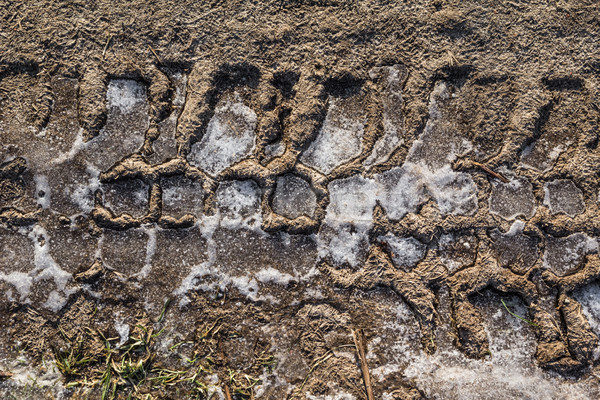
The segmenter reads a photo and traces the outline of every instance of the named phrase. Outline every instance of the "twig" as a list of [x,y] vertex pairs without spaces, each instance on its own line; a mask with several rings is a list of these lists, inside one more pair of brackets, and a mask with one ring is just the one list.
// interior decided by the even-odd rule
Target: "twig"
[[150,45],[148,46],[151,51],[157,59],[160,64],[164,64],[163,63],[161,59],[152,47]]
[[12,377],[13,375],[12,373],[8,372],[0,371],[0,381],[8,379]]
[[228,400],[233,400],[231,396],[231,395],[228,384],[226,384],[224,385],[225,391],[225,399]]
[[483,164],[480,163],[475,161],[471,161],[472,164],[480,168],[487,173],[492,176],[500,180],[504,183],[508,183],[510,181],[502,175],[500,174],[495,172]]
[[366,344],[363,329],[354,329],[353,334],[355,345],[360,361],[360,365],[364,383],[368,400],[374,400],[374,396],[369,371],[366,360]]
[[103,50],[102,54],[102,58],[104,58],[108,47],[109,46],[111,41],[113,37],[113,35],[110,35],[108,38]]
[[[222,346],[221,338],[219,338],[217,344],[217,348],[218,354],[226,365],[228,364],[226,356]],[[224,382],[224,384],[225,400],[233,400],[233,399],[230,392],[229,385],[228,383]]]

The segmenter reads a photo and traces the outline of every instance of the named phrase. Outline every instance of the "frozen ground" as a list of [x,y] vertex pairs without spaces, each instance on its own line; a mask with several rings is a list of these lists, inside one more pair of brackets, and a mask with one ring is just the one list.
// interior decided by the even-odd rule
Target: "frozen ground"
[[[435,252],[449,275],[475,264],[480,238],[449,231],[432,243],[391,229],[377,237],[370,234],[381,222],[373,213],[378,204],[390,220],[401,221],[431,199],[441,215],[470,216],[478,212],[477,187],[468,174],[451,170],[454,159],[472,149],[472,145],[455,130],[448,110],[455,95],[447,83],[437,83],[430,96],[429,118],[420,137],[414,141],[404,164],[378,173],[333,180],[328,184],[328,203],[321,228],[311,236],[264,232],[261,228],[265,200],[274,212],[287,218],[314,217],[318,199],[308,180],[290,173],[276,177],[272,198],[264,197],[265,188],[251,180],[222,180],[214,192],[215,210],[205,214],[206,187],[192,177],[177,175],[160,178],[163,214],[179,218],[191,213],[196,223],[182,230],[168,229],[150,221],[130,230],[101,229],[98,235],[80,226],[95,206],[94,193],[100,189],[105,207],[117,216],[124,213],[143,220],[148,214],[152,182],[142,177],[102,184],[97,176],[124,156],[141,149],[144,135],[128,129],[144,119],[148,109],[145,87],[133,81],[115,80],[109,83],[106,96],[108,115],[106,126],[94,140],[83,144],[76,133],[53,163],[43,163],[44,152],[24,153],[33,182],[24,182],[26,194],[35,198],[45,216],[28,226],[2,228],[0,239],[4,300],[59,314],[71,297],[83,292],[103,307],[103,290],[77,280],[76,274],[99,260],[105,268],[134,283],[143,298],[142,309],[151,314],[159,313],[166,298],[178,300],[171,319],[184,318],[191,293],[237,293],[239,300],[275,306],[327,300],[330,290],[318,266],[324,259],[339,267],[362,268],[374,242],[387,246],[394,266],[408,273],[423,261],[427,253]],[[394,399],[393,382],[418,389],[427,398],[453,399],[480,398],[595,398],[599,391],[593,374],[574,381],[542,370],[535,359],[536,338],[530,326],[507,312],[527,316],[528,310],[518,298],[485,291],[472,301],[481,308],[491,352],[484,360],[469,359],[452,343],[453,329],[446,315],[453,301],[445,289],[439,293],[440,326],[437,333],[438,349],[434,354],[426,354],[419,344],[419,330],[413,314],[400,297],[380,290],[358,294],[366,306],[377,302],[368,349],[368,363],[382,399]],[[539,207],[549,207],[551,214],[563,213],[573,217],[585,210],[581,191],[569,180],[551,180],[545,185],[543,202],[536,199],[528,179],[502,170],[509,183],[492,180],[488,214],[515,221],[507,232],[502,224],[489,235],[499,264],[524,274],[537,263],[540,239],[523,232],[526,223]],[[189,157],[191,164],[215,176],[253,152],[256,114],[237,96],[219,103],[203,138],[193,147]],[[365,121],[353,100],[331,102],[320,134],[299,160],[325,174],[361,155]],[[574,273],[588,256],[598,252],[596,240],[582,232],[563,237],[545,236],[542,267],[562,277]],[[264,375],[255,392],[258,398],[274,398],[275,393],[290,393],[310,364],[294,365],[289,332],[280,339],[271,338],[271,351],[278,363],[271,376]],[[389,102],[402,100],[400,92],[395,99],[385,101],[385,136],[377,142],[367,164],[386,161],[382,148],[401,145],[402,118]],[[38,384],[64,396],[69,391],[52,383],[44,372],[26,371],[7,357],[1,368],[14,374],[4,387],[25,389],[23,374],[39,376]],[[598,333],[600,301],[596,284],[581,288],[574,294],[594,332]],[[122,311],[115,312],[114,328],[121,346],[128,342],[131,327]],[[356,394],[322,395],[306,393],[306,399],[355,399]],[[349,327],[341,325],[332,327],[341,341],[352,342]],[[336,350],[333,357],[354,359],[351,351]],[[269,321],[262,329],[270,336],[275,328]],[[156,143],[162,148],[168,144],[162,139]],[[290,287],[295,294],[291,299],[286,292]],[[217,384],[215,393],[225,398]]]
[[[69,52],[83,67],[67,64],[49,70],[42,66],[44,58],[0,58],[0,323],[5,328],[0,343],[0,398],[162,398],[368,400],[367,387],[380,399],[600,399],[600,305],[598,107],[598,62],[579,53],[598,54],[594,33],[576,33],[594,9],[557,5],[548,15],[532,5],[475,5],[468,14],[441,1],[383,13],[380,4],[365,9],[362,1],[345,9],[326,1],[297,5],[304,11],[288,18],[311,18],[275,27],[251,13],[230,15],[227,7],[210,10],[184,10],[203,24],[187,31],[172,23],[144,35],[175,38],[169,47],[153,40],[142,45],[149,58],[124,53],[123,34],[108,29],[88,62]],[[42,16],[14,9],[0,24],[9,24],[8,34]],[[527,26],[542,18],[549,27],[526,32],[552,32],[550,37],[524,38],[514,27]],[[402,34],[390,25],[404,14],[419,16]],[[494,57],[481,54],[482,42],[494,45]],[[244,7],[288,8],[288,2]],[[52,38],[69,50],[62,33]],[[84,29],[68,38],[94,36]],[[372,32],[363,21],[379,20]],[[86,24],[84,11],[72,25]]]

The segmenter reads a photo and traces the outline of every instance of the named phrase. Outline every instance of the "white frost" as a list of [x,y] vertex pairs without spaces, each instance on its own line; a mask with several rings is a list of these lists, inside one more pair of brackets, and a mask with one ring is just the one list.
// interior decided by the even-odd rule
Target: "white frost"
[[326,117],[319,134],[316,139],[304,153],[301,157],[301,161],[307,165],[312,167],[325,174],[328,174],[338,166],[360,155],[362,148],[362,139],[364,132],[364,121],[354,116],[348,115],[342,111],[344,100],[330,98],[330,105]]
[[42,208],[46,209],[50,208],[51,194],[50,188],[47,177],[43,175],[35,175],[34,180],[36,187],[36,195],[37,203],[42,206]]
[[237,94],[233,101],[227,101],[217,107],[214,114],[207,127],[206,133],[200,141],[193,145],[189,157],[190,163],[215,176],[228,167],[250,155],[255,146],[255,136],[254,131],[257,124],[257,116],[251,109],[245,106]]
[[400,238],[388,232],[385,236],[380,236],[377,240],[387,243],[392,253],[392,258],[395,266],[399,267],[408,271],[414,267],[425,255],[426,249],[426,245],[411,237],[407,238]]
[[145,86],[138,82],[128,79],[114,79],[109,82],[107,93],[107,104],[109,108],[119,108],[120,112],[124,114],[131,112],[138,103],[143,103],[146,99],[146,91]]

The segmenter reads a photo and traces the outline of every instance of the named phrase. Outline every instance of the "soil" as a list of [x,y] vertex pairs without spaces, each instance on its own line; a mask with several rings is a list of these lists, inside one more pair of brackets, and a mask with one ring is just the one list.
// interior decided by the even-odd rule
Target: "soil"
[[[519,317],[537,345],[530,363],[561,383],[583,383],[590,399],[600,392],[597,329],[575,295],[600,278],[597,243],[560,269],[550,268],[549,242],[582,234],[591,241],[600,235],[598,196],[600,92],[600,6],[594,1],[313,1],[45,1],[29,2],[0,1],[0,233],[0,320],[5,332],[0,339],[0,392],[6,398],[162,398],[367,399],[369,389],[380,399],[456,398],[409,376],[410,361],[400,361],[395,372],[365,378],[365,370],[384,370],[391,361],[396,335],[410,336],[412,349],[432,358],[441,348],[456,348],[468,359],[486,360],[493,356],[488,315],[481,304],[494,302],[515,317],[505,299],[526,308]],[[461,212],[449,213],[433,192],[398,219],[377,199],[359,254],[359,267],[323,254],[317,237],[326,236],[334,182],[357,177],[376,180],[398,167],[422,163],[437,172],[451,152],[451,170],[471,179],[477,192]],[[218,171],[190,161],[219,116],[216,109],[238,98],[257,118],[225,121],[241,128],[250,119],[255,136],[253,151]],[[316,141],[335,98],[365,122],[359,152],[326,171],[302,157]],[[228,229],[220,192],[246,181],[260,193],[255,220],[245,219],[243,229]],[[279,214],[274,205],[278,179],[284,176],[300,177],[314,194],[314,213],[292,217]],[[60,389],[24,384],[14,378],[14,363],[23,358],[43,374],[50,359],[60,374]],[[399,267],[394,248],[381,237],[414,238],[426,250],[412,268]],[[387,130],[383,114],[394,108],[402,139],[381,162],[369,161]],[[145,101],[117,107],[106,99],[130,82],[140,88]],[[570,192],[564,206],[575,211],[557,211],[561,196],[546,194],[566,179]],[[394,321],[400,302],[409,308],[405,326]],[[186,186],[180,208],[167,193]],[[366,349],[352,338],[364,331]],[[275,277],[259,278],[264,271],[278,271]]]

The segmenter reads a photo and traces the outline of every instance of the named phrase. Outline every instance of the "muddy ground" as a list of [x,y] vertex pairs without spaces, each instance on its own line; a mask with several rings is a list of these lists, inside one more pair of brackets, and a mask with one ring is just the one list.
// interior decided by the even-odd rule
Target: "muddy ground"
[[595,1],[210,1],[52,1],[0,1],[0,326],[0,393],[2,398],[121,399],[417,399],[598,398],[600,394],[600,304],[599,213],[600,7]]

